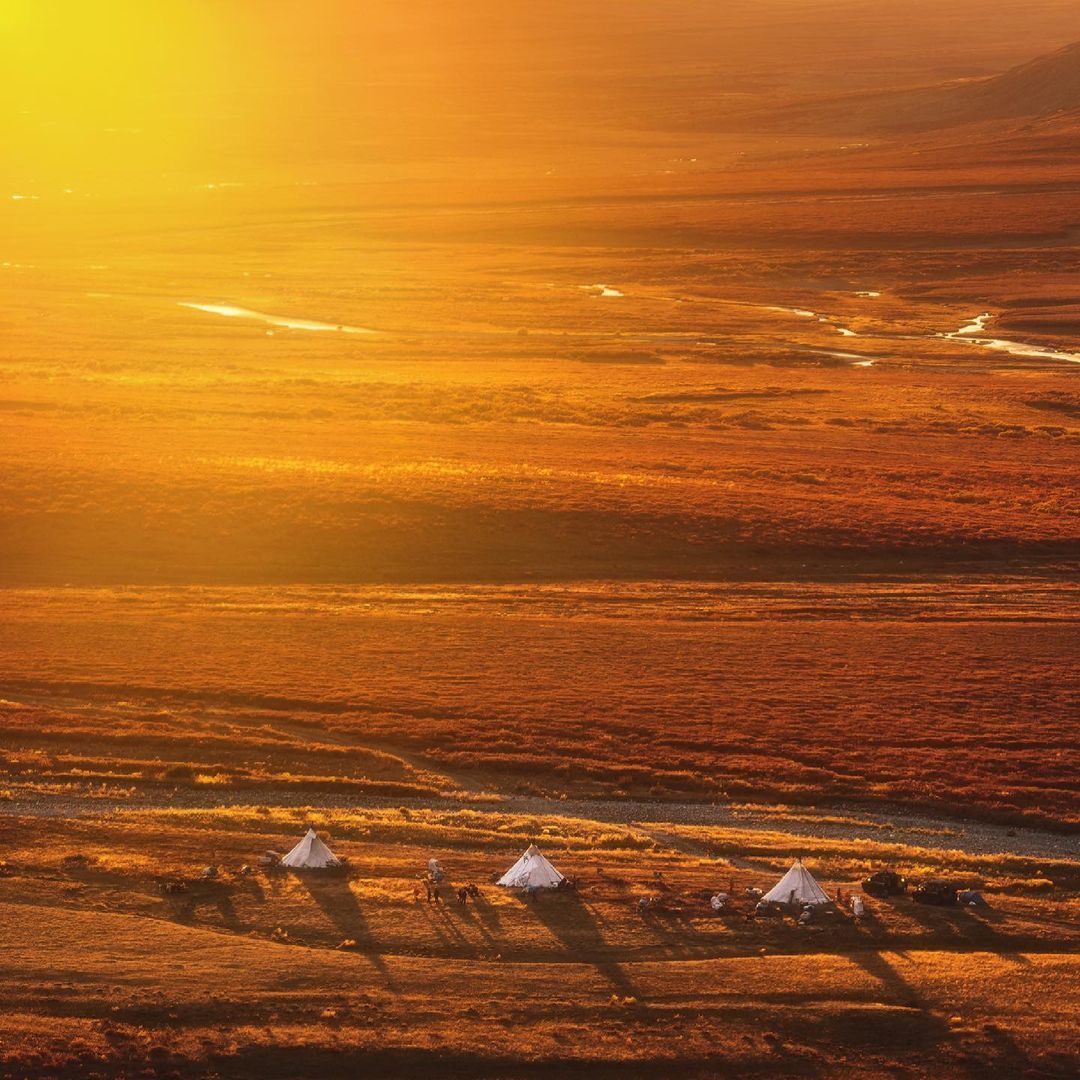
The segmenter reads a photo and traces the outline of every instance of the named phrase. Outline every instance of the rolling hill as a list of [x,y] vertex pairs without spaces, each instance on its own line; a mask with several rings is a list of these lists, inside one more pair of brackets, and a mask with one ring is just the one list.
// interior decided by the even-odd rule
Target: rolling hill
[[773,126],[784,129],[797,128],[814,131],[851,133],[919,131],[1027,117],[1039,117],[1080,110],[1080,41],[987,78],[967,79],[929,86],[812,100],[778,110],[772,114]]

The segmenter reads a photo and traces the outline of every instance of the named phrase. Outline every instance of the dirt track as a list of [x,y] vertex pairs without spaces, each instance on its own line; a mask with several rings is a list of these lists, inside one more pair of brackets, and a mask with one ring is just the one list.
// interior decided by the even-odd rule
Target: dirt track
[[508,813],[577,818],[615,824],[639,824],[646,827],[667,824],[720,825],[730,829],[765,830],[812,838],[861,839],[972,854],[1011,854],[1049,857],[1076,857],[1080,852],[1078,838],[1046,831],[902,813],[876,813],[857,807],[798,807],[797,817],[775,816],[766,810],[734,810],[723,805],[622,800],[575,800],[512,796],[489,802],[464,802],[451,798],[416,799],[359,797],[269,788],[209,792],[179,789],[120,800],[89,796],[47,796],[13,787],[13,798],[0,804],[0,814],[44,818],[90,816],[114,810],[129,811],[164,809],[210,809],[229,806],[259,805],[271,807],[382,808],[401,806],[446,811],[466,809],[481,813]]

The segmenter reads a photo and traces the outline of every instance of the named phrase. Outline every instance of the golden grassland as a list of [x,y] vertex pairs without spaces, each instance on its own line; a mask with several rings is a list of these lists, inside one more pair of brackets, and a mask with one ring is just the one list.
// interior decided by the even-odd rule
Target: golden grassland
[[[969,170],[948,159],[920,166],[929,177],[913,187],[904,155],[879,149],[863,164],[832,149],[793,171],[788,157],[676,182],[650,175],[654,195],[605,196],[587,176],[561,182],[580,193],[540,197],[448,180],[416,208],[403,193],[384,209],[364,186],[349,191],[362,208],[326,210],[327,191],[234,190],[193,192],[185,212],[154,207],[49,210],[45,202],[0,207],[10,229],[2,314],[8,338],[0,374],[5,425],[0,542],[5,583],[493,581],[582,578],[713,578],[927,572],[935,568],[1059,567],[1075,560],[1078,446],[1074,363],[1006,354],[946,336],[988,311],[1035,346],[1062,348],[1059,324],[1023,322],[1035,294],[1066,319],[1078,289],[1070,231],[1078,195],[1060,167],[1056,189],[1046,190],[1040,156],[973,189]],[[323,332],[194,310],[181,304],[223,305],[327,325]],[[969,251],[964,230],[978,226],[978,243]],[[727,235],[729,216],[745,239]]]
[[[864,144],[805,132],[732,133],[630,108],[643,97],[686,110],[689,88],[670,68],[718,33],[703,4],[689,4],[679,27],[662,31],[647,6],[620,6],[627,30],[610,42],[603,12],[582,13],[572,36],[537,27],[532,47],[551,64],[580,69],[581,55],[559,56],[556,41],[577,42],[593,75],[640,63],[620,127],[602,112],[619,102],[583,94],[579,80],[535,79],[577,102],[575,113],[506,65],[476,67],[506,92],[479,105],[468,77],[432,66],[430,80],[452,79],[467,102],[437,125],[366,134],[349,155],[320,152],[271,166],[250,145],[117,192],[105,176],[10,182],[12,199],[1,200],[4,352],[0,376],[5,431],[0,559],[5,583],[379,581],[679,577],[898,571],[958,564],[1044,566],[1075,555],[1077,443],[1075,374],[1070,363],[1004,355],[944,337],[986,310],[1030,342],[1057,347],[1078,293],[1074,238],[1080,173],[1072,114]],[[902,51],[927,81],[974,62],[981,71],[1003,52],[1055,41],[1069,5],[1041,3],[1020,32],[980,6],[920,4],[909,25],[961,24],[976,9],[978,32],[916,61],[907,30],[855,11],[811,18],[804,3],[727,12],[723,34],[746,45],[715,54],[754,101],[771,100],[760,70],[775,67],[776,93],[837,90],[858,72],[836,59],[868,34],[887,55]],[[449,34],[470,57],[504,35],[522,49],[521,22],[476,10]],[[396,118],[424,114],[406,92],[433,58],[426,47],[397,39],[379,64],[400,64]],[[377,331],[372,335],[282,327],[190,309],[181,304],[218,305]],[[346,97],[324,119],[352,137],[371,102]],[[367,51],[394,22],[370,15],[368,33]],[[763,33],[778,18],[795,36]],[[222,123],[241,123],[247,113],[223,110]],[[547,124],[519,123],[533,109]]]
[[1077,825],[1075,625],[1067,586],[1019,580],[909,584],[576,586],[53,590],[13,591],[0,645],[0,787],[32,796],[41,788],[155,799],[173,790],[319,792],[339,796],[531,795],[741,802],[889,804],[1071,830]]
[[[468,812],[271,810],[248,807],[227,811],[110,813],[83,820],[0,821],[6,858],[0,888],[5,928],[3,1069],[20,1076],[124,1075],[140,1063],[156,1074],[253,1076],[346,1075],[363,1066],[387,1075],[522,1075],[558,1067],[577,1075],[668,1075],[672,1067],[703,1077],[735,1069],[761,1075],[885,1075],[898,1064],[917,1076],[933,1066],[957,1076],[987,1076],[993,1069],[1065,1077],[1073,1065],[1078,871],[1075,861],[970,856],[861,841],[831,842],[773,834],[666,826],[612,826],[586,820]],[[850,887],[870,868],[891,861],[923,877],[942,872],[986,891],[991,909],[932,910],[901,900],[871,902],[870,917],[857,924],[842,911],[799,929],[791,921],[712,916],[705,898],[711,890],[770,885],[790,860],[792,842],[803,842],[809,865],[827,888]],[[238,877],[232,871],[269,846],[284,847],[310,818],[351,862],[349,873]],[[579,885],[577,894],[543,896],[536,905],[487,884],[532,836]],[[447,904],[417,902],[412,890],[433,852],[448,870]],[[161,895],[158,881],[192,874],[210,858],[227,868],[221,881],[191,884],[186,894]],[[463,908],[451,899],[450,885],[478,881],[482,898]],[[659,893],[664,905],[643,917],[635,901]]]
[[[1057,49],[1076,35],[1075,0],[866,2],[650,0],[204,4],[43,5],[12,0],[0,12],[0,139],[0,975],[0,1076],[583,1076],[1075,1076],[1079,877],[1075,858],[1025,854],[1025,838],[1060,852],[1078,825],[1077,523],[1080,504],[1080,166],[1077,110],[1008,108],[946,131],[874,131],[894,91],[976,81]],[[883,864],[984,889],[991,908],[942,910],[879,900],[859,924],[842,911],[811,924],[712,916],[705,891],[770,885],[798,853],[831,891]],[[347,874],[240,877],[237,867],[290,842],[311,819],[351,862]],[[528,904],[488,884],[534,838],[581,889]],[[412,892],[430,854],[483,892],[475,906],[418,904]],[[729,824],[610,823],[558,813],[573,799],[601,818],[693,803]],[[958,850],[978,828],[1002,841]],[[208,861],[225,868],[217,882],[193,880]],[[659,892],[666,902],[642,916],[636,900]]]

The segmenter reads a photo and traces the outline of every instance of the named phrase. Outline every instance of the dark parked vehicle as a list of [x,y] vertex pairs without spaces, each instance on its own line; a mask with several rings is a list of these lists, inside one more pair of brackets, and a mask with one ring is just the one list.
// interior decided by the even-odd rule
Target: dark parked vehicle
[[883,870],[871,874],[862,884],[862,890],[868,895],[879,898],[902,895],[907,892],[907,882],[905,878],[895,872],[887,870]]
[[912,894],[913,900],[920,903],[942,906],[956,905],[958,888],[943,879],[933,879],[919,885]]

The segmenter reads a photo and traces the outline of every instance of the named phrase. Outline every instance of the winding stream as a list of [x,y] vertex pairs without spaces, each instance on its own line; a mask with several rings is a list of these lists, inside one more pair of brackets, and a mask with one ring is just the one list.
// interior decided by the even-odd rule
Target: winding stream
[[[1022,357],[1080,364],[1080,354],[1008,339],[983,336],[986,328],[995,316],[989,312],[982,312],[955,331],[928,335],[927,339],[938,338]],[[182,301],[177,306],[219,316],[252,320],[272,327],[315,332],[332,332],[356,335],[371,335],[379,332],[367,328],[288,316],[279,316],[229,304],[211,304]],[[811,319],[831,328],[843,337],[853,338],[861,336],[857,332],[834,321],[833,317],[803,308],[731,300],[711,299],[714,303],[794,316],[801,319]],[[704,340],[701,335],[657,334],[607,334],[629,341]],[[625,297],[624,293],[608,285],[577,286],[599,297]],[[854,354],[831,352],[827,354],[852,361],[852,367],[871,367],[876,361]],[[876,296],[881,294],[866,291],[856,294],[862,296]],[[678,302],[685,302],[680,297],[665,297]]]
[[966,342],[973,345],[1018,356],[1080,363],[1080,354],[1067,352],[1005,339],[978,336],[985,330],[986,326],[994,317],[991,313],[983,312],[957,331],[940,335],[946,339]]
[[178,306],[220,316],[240,318],[258,321],[274,327],[320,332],[334,332],[350,334],[367,335],[376,334],[374,330],[342,324],[336,324],[307,319],[272,315],[237,306],[221,304],[202,304],[191,302],[179,302]]

